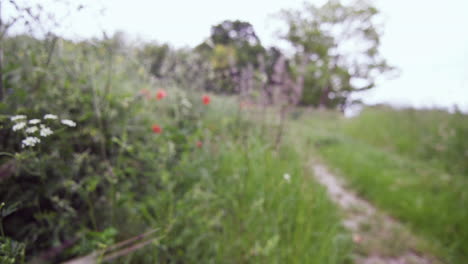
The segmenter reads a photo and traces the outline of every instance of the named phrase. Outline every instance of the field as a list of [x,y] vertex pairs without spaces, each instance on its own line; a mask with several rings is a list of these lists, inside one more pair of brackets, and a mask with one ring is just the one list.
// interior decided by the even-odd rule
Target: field
[[466,148],[467,116],[460,113],[452,114],[439,110],[420,110],[408,109],[398,110],[387,107],[372,107],[366,109],[359,117],[348,119],[333,113],[322,113],[304,114],[299,121],[292,122],[316,147],[316,151],[330,167],[334,168],[360,196],[370,201],[395,218],[401,221],[417,234],[433,243],[431,251],[449,263],[465,263],[468,255],[468,212],[461,208],[466,208],[468,201],[466,170],[467,159]]
[[[149,56],[138,47],[124,44],[119,38],[78,42],[57,38],[42,40],[23,35],[3,39],[2,46],[7,52],[2,68],[5,97],[0,103],[0,263],[57,263],[84,258],[89,263],[273,263],[359,264],[362,258],[398,257],[398,249],[442,263],[468,263],[468,116],[458,111],[453,113],[435,109],[395,109],[388,106],[367,106],[359,116],[347,119],[339,112],[292,105],[288,103],[265,103],[259,91],[248,95],[202,88],[205,80],[198,75],[196,64],[170,69],[193,75],[182,79],[157,77],[155,62],[144,60]],[[318,164],[326,167],[345,183],[346,192],[353,193],[365,204],[385,217],[372,219],[374,224],[384,218],[404,230],[389,237],[377,236],[368,241],[344,224],[349,214],[319,182],[313,166]],[[372,225],[358,227],[367,230],[379,230],[380,226]],[[194,59],[183,52],[183,58],[184,62]]]

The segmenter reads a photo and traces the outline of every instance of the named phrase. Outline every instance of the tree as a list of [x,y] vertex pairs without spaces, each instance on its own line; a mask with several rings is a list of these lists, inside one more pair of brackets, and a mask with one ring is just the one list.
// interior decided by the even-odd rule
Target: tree
[[258,54],[264,53],[264,49],[251,24],[247,22],[237,20],[233,21],[227,20],[212,27],[210,39],[214,45],[221,45],[233,47],[236,51],[236,63],[240,66],[247,66],[248,63],[257,66],[258,62],[257,58]]
[[296,51],[295,61],[300,77],[299,84],[304,84],[302,102],[304,104],[313,104],[329,108],[339,106],[343,108],[350,103],[350,95],[355,92],[371,89],[375,86],[376,78],[383,73],[393,69],[379,53],[381,25],[376,22],[378,17],[378,10],[366,0],[357,0],[348,5],[344,5],[338,0],[331,0],[321,6],[306,3],[303,10],[288,10],[281,13],[288,26],[288,30],[282,37],[290,42]]
[[252,79],[259,66],[259,57],[266,52],[262,45],[251,24],[247,22],[236,20],[235,21],[227,20],[219,24],[212,27],[210,37],[204,42],[196,47],[196,51],[210,61],[214,72],[210,87],[217,91],[228,93],[241,93],[241,90],[250,90],[253,83]]
[[163,78],[165,74],[163,67],[166,62],[167,65],[168,56],[169,58],[170,49],[169,45],[165,44],[161,45],[153,44],[147,44],[143,46],[140,52],[140,58],[143,60],[149,60],[149,72],[157,78]]

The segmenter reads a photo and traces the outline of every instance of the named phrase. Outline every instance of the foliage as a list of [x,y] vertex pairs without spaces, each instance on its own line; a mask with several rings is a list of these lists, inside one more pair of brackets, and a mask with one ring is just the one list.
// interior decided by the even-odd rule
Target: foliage
[[25,247],[23,243],[20,243],[9,238],[2,236],[0,239],[0,262],[3,263],[24,263],[25,251]]
[[[153,229],[151,244],[135,252],[128,252],[116,262],[127,263],[215,263],[219,262],[292,263],[345,263],[351,245],[333,206],[327,199],[324,191],[309,180],[302,167],[302,158],[291,148],[286,147],[277,153],[271,145],[269,136],[241,116],[237,104],[225,99],[168,86],[161,87],[161,80],[154,81],[145,71],[146,62],[140,63],[141,50],[126,43],[120,35],[106,39],[78,42],[68,41],[54,36],[41,40],[26,36],[8,37],[3,44],[9,56],[5,58],[4,68],[6,100],[0,103],[0,142],[2,151],[0,158],[0,201],[5,203],[0,212],[1,242],[0,257],[19,262],[37,260],[55,263],[107,249],[116,243]],[[76,127],[61,126],[35,146],[22,147],[24,128],[13,131],[10,116],[19,114],[45,122],[45,114],[56,114],[59,119],[70,119],[76,121]],[[284,178],[285,172],[291,175],[287,182]]]
[[194,51],[211,63],[213,72],[212,71],[211,86],[214,91],[225,93],[242,93],[241,82],[243,71],[247,69],[259,71],[259,57],[265,53],[265,50],[256,34],[252,25],[248,22],[236,20],[234,21],[226,20],[219,24],[211,27],[211,34],[208,39],[196,47]]
[[[394,72],[394,68],[389,66],[379,51],[382,29],[378,21],[379,11],[367,1],[359,0],[347,5],[335,0],[320,6],[306,4],[302,10],[288,10],[281,13],[289,29],[283,34],[283,38],[290,42],[296,52],[292,54],[286,54],[276,47],[265,48],[261,43],[252,25],[246,21],[226,20],[212,27],[210,37],[193,49],[172,49],[167,45],[147,44],[140,50],[140,60],[144,61],[149,72],[158,79],[175,82],[177,86],[226,94],[238,94],[252,101],[273,104],[277,103],[309,105],[344,110],[347,106],[360,102],[350,98],[353,93],[373,88],[378,77],[385,73]],[[263,98],[256,98],[255,94],[262,94]],[[192,67],[196,63],[199,67]]]
[[236,50],[236,58],[235,62],[239,67],[244,67],[250,64],[258,67],[258,62],[257,57],[265,51],[261,44],[260,40],[257,36],[252,25],[248,22],[236,20],[234,21],[226,20],[219,24],[212,27],[209,41],[215,45],[221,45],[231,47]]
[[376,78],[382,73],[391,69],[379,53],[380,38],[381,32],[380,25],[376,24],[377,9],[367,1],[355,1],[346,5],[342,4],[339,0],[327,1],[323,6],[316,6],[312,4],[305,4],[303,10],[293,10],[283,11],[281,15],[287,23],[288,29],[283,38],[289,41],[296,50],[296,61],[297,67],[305,77],[303,104],[318,105],[331,108],[338,106],[344,109],[349,103],[349,97],[352,92],[366,90],[374,87]]
[[[7,97],[1,106],[2,114],[19,113],[32,118],[38,118],[50,113],[59,113],[60,117],[74,119],[78,124],[77,129],[66,129],[47,138],[47,141],[32,149],[22,148],[17,133],[12,133],[10,121],[5,118],[2,123],[1,135],[2,152],[12,154],[2,157],[2,174],[1,199],[9,209],[9,214],[2,217],[6,235],[26,244],[26,254],[31,256],[67,241],[72,240],[91,229],[96,229],[109,224],[97,222],[97,215],[103,207],[109,206],[109,187],[120,177],[128,176],[128,172],[113,171],[116,164],[123,165],[120,161],[123,151],[112,142],[112,138],[120,138],[127,133],[127,127],[121,128],[126,121],[128,115],[137,109],[132,104],[137,98],[127,90],[114,88],[127,84],[119,80],[132,67],[131,63],[115,66],[114,62],[122,61],[123,55],[110,54],[108,50],[117,49],[116,43],[110,40],[94,45],[86,43],[73,43],[54,37],[42,42],[26,36],[19,36],[5,40],[5,48],[11,56],[5,57],[5,86]],[[134,85],[142,80],[135,71]],[[117,79],[111,76],[116,73],[120,75]],[[110,71],[108,65],[115,67]]]
[[[466,115],[459,113],[452,114],[439,110],[421,110],[409,109],[397,110],[387,107],[366,108],[361,115],[352,119],[344,120],[338,116],[318,114],[312,118],[302,119],[296,125],[296,129],[301,129],[317,147],[317,151],[327,162],[330,166],[336,168],[356,191],[410,227],[415,233],[424,237],[433,244],[432,252],[448,263],[465,263],[468,258],[468,230],[466,224],[468,217],[466,210],[462,210],[468,201],[466,172],[464,167],[466,158],[465,153],[458,150],[466,146],[466,137],[460,137],[446,131],[461,131],[467,124]],[[457,142],[461,147],[453,147],[452,142]],[[447,155],[453,157],[449,162]]]
[[188,49],[175,49],[166,44],[146,43],[141,47],[137,48],[137,59],[147,72],[156,78],[157,84],[164,86],[176,86],[186,90],[211,91],[217,90],[213,86],[212,77],[213,79],[213,66],[209,60],[199,54]]

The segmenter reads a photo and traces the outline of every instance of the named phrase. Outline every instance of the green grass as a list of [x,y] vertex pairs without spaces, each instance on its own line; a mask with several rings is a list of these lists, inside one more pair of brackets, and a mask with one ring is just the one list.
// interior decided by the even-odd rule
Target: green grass
[[[430,130],[422,124],[432,124],[428,112],[421,112],[421,119],[414,117],[420,115],[416,110],[411,116],[387,110],[380,112],[371,109],[356,119],[347,120],[330,114],[326,116],[318,114],[303,118],[300,124],[295,122],[296,129],[302,130],[315,145],[318,153],[327,163],[347,179],[351,187],[361,195],[406,224],[417,234],[434,244],[433,253],[440,256],[449,263],[466,263],[468,259],[468,211],[464,210],[468,207],[468,181],[466,176],[445,170],[443,164],[449,165],[448,161],[435,155],[429,158],[417,152],[424,148],[424,138],[436,138],[439,129]],[[441,119],[440,114],[434,116],[433,123]],[[445,113],[445,120],[452,117]],[[413,123],[418,119],[421,123]]]
[[450,114],[445,111],[439,110],[425,110],[405,109],[397,110],[385,107],[374,107],[365,109],[361,115],[357,118],[344,123],[343,129],[345,133],[353,138],[375,146],[383,148],[393,153],[409,158],[431,163],[431,167],[436,167],[449,172],[468,175],[468,140],[465,138],[468,133],[468,115],[464,115],[460,113]]
[[[129,257],[142,263],[160,262],[165,263],[181,262],[196,263],[350,263],[351,240],[349,234],[343,228],[335,205],[330,202],[324,189],[313,181],[305,159],[293,146],[283,146],[279,152],[275,151],[268,137],[261,134],[260,126],[254,126],[238,117],[229,105],[234,105],[226,99],[216,110],[209,113],[205,120],[205,125],[218,132],[207,139],[203,149],[195,155],[186,156],[177,171],[182,179],[188,177],[192,179],[190,188],[171,207],[177,219],[155,253],[153,249],[145,250]],[[149,197],[146,202],[145,211],[156,212],[160,206]],[[162,221],[155,213],[148,213],[146,219],[153,227]],[[285,173],[291,174],[291,182],[286,181],[283,177]],[[174,253],[167,254],[168,248],[176,249]]]
[[[4,67],[10,75],[5,85],[9,97],[0,103],[0,179],[0,262],[26,263],[41,255],[50,258],[43,262],[59,263],[97,251],[151,230],[152,243],[137,251],[125,252],[116,263],[295,263],[340,264],[349,263],[351,244],[348,233],[343,229],[337,209],[329,200],[324,190],[313,181],[304,156],[295,146],[279,145],[279,151],[274,144],[275,126],[250,121],[240,115],[237,102],[231,98],[213,96],[210,105],[202,104],[201,95],[193,90],[177,88],[176,83],[157,81],[149,76],[133,48],[117,49],[115,40],[75,43],[60,39],[48,64],[48,43],[28,37],[9,38],[5,49],[6,57]],[[77,126],[73,128],[61,126],[59,121],[43,120],[54,126],[54,135],[42,139],[40,146],[20,148],[25,131],[13,132],[10,115],[25,114],[29,119],[40,118],[50,113],[76,121]],[[155,100],[154,95],[161,87],[167,91],[167,99]],[[153,124],[162,127],[162,133],[152,133]],[[282,178],[285,173],[291,174],[291,183]]]

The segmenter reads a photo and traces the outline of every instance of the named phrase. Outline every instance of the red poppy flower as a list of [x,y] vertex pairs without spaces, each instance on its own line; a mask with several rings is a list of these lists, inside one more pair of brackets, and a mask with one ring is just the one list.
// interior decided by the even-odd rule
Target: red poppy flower
[[157,134],[163,133],[162,132],[163,130],[162,129],[159,125],[155,124],[152,126],[152,128],[153,132]]
[[167,94],[165,90],[161,89],[157,91],[156,95],[156,99],[159,100],[160,100],[167,96]]
[[203,104],[208,105],[210,103],[211,99],[209,95],[203,95],[202,99],[203,103]]
[[203,146],[203,143],[200,141],[197,142],[197,147],[200,148]]

